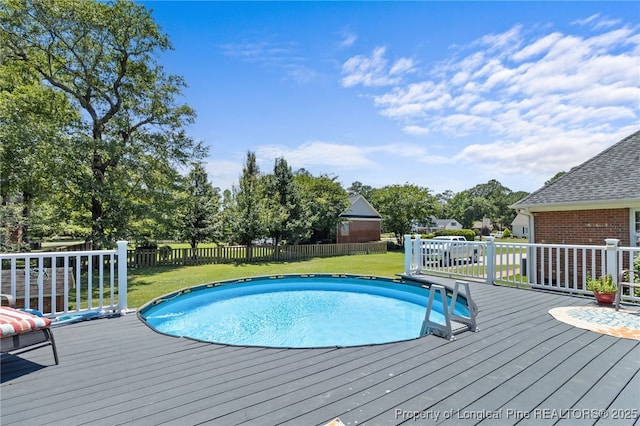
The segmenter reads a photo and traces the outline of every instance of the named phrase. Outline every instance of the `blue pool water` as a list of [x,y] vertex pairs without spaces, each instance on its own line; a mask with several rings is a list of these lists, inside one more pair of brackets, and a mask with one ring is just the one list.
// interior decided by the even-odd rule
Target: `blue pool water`
[[[141,318],[151,327],[166,334],[231,345],[304,348],[310,347],[353,346],[384,343],[411,339],[419,337],[428,299],[427,289],[382,278],[315,276],[285,276],[276,278],[262,277],[240,282],[229,282],[189,289],[163,297],[144,306],[140,311]],[[441,303],[435,303],[431,321],[444,322]],[[461,303],[455,308],[458,314],[469,316],[465,305]]]

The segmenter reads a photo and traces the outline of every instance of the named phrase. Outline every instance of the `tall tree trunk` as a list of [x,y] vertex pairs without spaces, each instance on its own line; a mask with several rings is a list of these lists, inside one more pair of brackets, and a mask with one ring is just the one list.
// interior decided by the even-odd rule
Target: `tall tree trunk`
[[[99,154],[95,153],[93,154],[92,169],[94,180],[91,191],[91,224],[92,228],[91,233],[91,239],[94,245],[103,248],[105,238],[105,234],[103,218],[104,214],[104,207],[102,197],[104,190],[104,180],[106,168],[107,168]],[[94,139],[96,136],[94,133]]]

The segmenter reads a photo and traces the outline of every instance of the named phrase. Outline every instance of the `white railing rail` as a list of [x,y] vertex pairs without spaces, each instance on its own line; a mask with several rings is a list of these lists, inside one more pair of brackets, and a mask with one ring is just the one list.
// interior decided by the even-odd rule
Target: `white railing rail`
[[[494,237],[487,237],[487,241],[462,243],[468,246],[465,250],[479,252],[477,262],[473,259],[459,259],[447,262],[438,261],[442,256],[434,255],[434,250],[444,250],[441,241],[423,240],[419,236],[405,235],[405,275],[432,274],[454,277],[462,277],[479,281],[559,291],[577,294],[591,294],[586,288],[586,281],[589,276],[594,277],[610,274],[616,283],[621,270],[631,270],[631,280],[638,278],[634,271],[634,263],[640,254],[640,248],[620,247],[618,239],[607,239],[604,246],[590,245],[570,245],[509,242],[495,242]],[[640,301],[640,297],[630,294],[627,300]]]
[[433,273],[453,277],[464,277],[476,280],[485,281],[490,273],[486,265],[490,266],[495,263],[490,261],[494,256],[495,247],[484,242],[469,241],[465,242],[450,242],[443,240],[424,240],[419,236],[405,235],[405,275]]
[[96,310],[126,312],[127,308],[127,264],[126,241],[118,241],[116,250],[24,253],[0,254],[0,293],[10,294],[16,302],[17,307],[37,310],[46,316],[52,316]]

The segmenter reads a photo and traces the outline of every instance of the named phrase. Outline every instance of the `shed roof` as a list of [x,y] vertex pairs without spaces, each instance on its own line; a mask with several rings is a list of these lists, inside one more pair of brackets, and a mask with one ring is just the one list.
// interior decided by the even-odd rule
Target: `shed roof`
[[346,218],[374,219],[381,219],[381,215],[377,211],[362,195],[357,195],[353,196],[349,196],[349,200],[351,204],[349,208],[344,212],[339,217]]
[[541,188],[515,203],[512,208],[552,205],[564,205],[597,203],[617,201],[640,201],[640,131],[637,131],[573,169],[550,184]]

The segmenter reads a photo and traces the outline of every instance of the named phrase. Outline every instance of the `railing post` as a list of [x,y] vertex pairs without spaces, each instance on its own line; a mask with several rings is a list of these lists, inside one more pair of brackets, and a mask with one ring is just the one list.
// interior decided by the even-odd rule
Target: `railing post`
[[411,243],[412,245],[411,235],[404,234],[404,239],[405,261],[405,274],[407,275],[411,275],[412,253],[412,248]]
[[124,314],[127,310],[127,262],[127,241],[118,241],[117,244],[118,266],[118,311]]
[[413,252],[413,265],[415,269],[416,273],[421,273],[423,265],[423,258],[422,260],[423,251],[421,238],[421,234],[416,234],[412,240]]
[[486,237],[487,243],[487,279],[487,284],[493,284],[496,278],[496,270],[497,256],[497,252],[495,244],[494,237],[489,236]]
[[620,241],[617,239],[605,239],[606,247],[606,274],[612,275],[611,276],[615,285],[617,285],[618,279],[619,268],[618,267],[618,246]]

